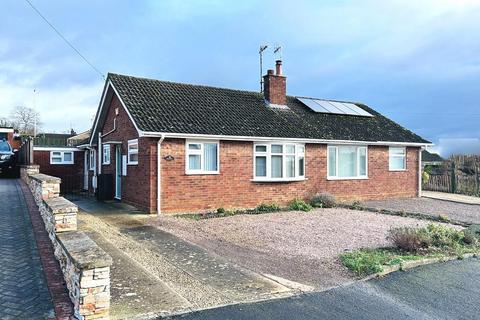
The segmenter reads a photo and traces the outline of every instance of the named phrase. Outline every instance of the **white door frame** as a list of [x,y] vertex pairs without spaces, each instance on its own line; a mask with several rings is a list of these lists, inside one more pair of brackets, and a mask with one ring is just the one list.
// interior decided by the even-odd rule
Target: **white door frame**
[[116,145],[115,148],[115,198],[119,200],[121,200],[121,192],[122,166],[122,162],[121,145]]
[[88,159],[88,152],[86,151],[84,151],[84,178],[83,189],[88,191],[89,187],[89,181],[88,181],[89,176]]

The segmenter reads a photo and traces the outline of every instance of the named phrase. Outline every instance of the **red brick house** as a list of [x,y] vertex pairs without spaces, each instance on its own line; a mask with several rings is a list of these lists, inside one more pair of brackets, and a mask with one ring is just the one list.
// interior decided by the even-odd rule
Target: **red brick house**
[[264,77],[264,93],[253,92],[169,82],[114,74],[108,75],[89,141],[89,187],[94,192],[101,179],[108,180],[102,187],[109,186],[112,197],[139,207],[150,212],[167,213],[209,210],[220,207],[229,208],[241,208],[254,207],[261,203],[285,204],[296,197],[307,198],[317,193],[328,192],[343,200],[377,199],[419,196],[421,149],[430,143],[363,104],[292,96],[286,95],[286,77],[282,74],[281,62],[277,60],[276,71],[270,70]]

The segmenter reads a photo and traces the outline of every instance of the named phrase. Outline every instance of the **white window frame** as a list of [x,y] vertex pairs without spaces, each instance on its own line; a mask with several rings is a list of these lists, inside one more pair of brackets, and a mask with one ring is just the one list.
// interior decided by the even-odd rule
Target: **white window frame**
[[[215,175],[220,173],[220,142],[217,140],[189,140],[187,139],[185,143],[185,172],[187,175],[204,174],[211,174]],[[205,170],[204,155],[204,144],[217,144],[217,170],[213,171],[209,171]],[[200,169],[196,170],[190,170],[188,166],[189,166],[189,155],[200,155]],[[201,145],[200,149],[196,150],[191,150],[188,148],[189,144],[199,144]]]
[[[74,151],[67,151],[54,150],[50,151],[50,164],[53,165],[69,165],[74,164]],[[66,161],[65,158],[65,154],[66,154],[69,153],[71,154],[71,159],[70,161]],[[61,161],[59,162],[53,162],[53,158],[60,158]],[[54,156],[54,153],[60,154],[58,156]]]
[[[130,158],[131,155],[137,154],[137,156],[139,159],[139,150],[138,139],[131,139],[133,140],[128,140],[127,149],[127,164],[130,165],[138,165],[138,160],[136,161],[131,161]],[[137,146],[136,151],[135,149],[131,150],[131,146],[132,146],[135,145]]]
[[96,161],[95,150],[91,149],[89,151],[89,169],[90,171],[94,171],[96,167]]
[[[368,179],[368,169],[369,165],[368,152],[368,145],[327,145],[327,180],[361,180]],[[356,148],[356,163],[357,169],[356,167],[357,176],[345,177],[338,177],[339,148],[342,147],[352,147]],[[359,149],[365,148],[366,166],[365,171],[365,175],[359,175],[360,169],[360,154]],[[336,161],[335,165],[336,169],[336,176],[330,176],[330,166],[332,165],[330,162],[330,153],[332,149],[335,149],[336,155],[335,159]]]
[[[257,182],[278,182],[301,181],[306,180],[306,151],[305,144],[289,142],[259,142],[253,144],[253,177],[252,181]],[[272,155],[282,155],[282,177],[271,177],[271,163]],[[256,176],[256,156],[266,156],[266,176],[262,177],[260,176]],[[295,158],[295,170],[294,177],[286,177],[287,170],[286,161],[287,155],[294,156]],[[272,145],[282,145],[282,153],[272,153],[271,151]],[[300,177],[300,170],[299,161],[303,156],[303,175]],[[287,153],[287,146],[295,146],[295,153]],[[266,146],[266,152],[255,151],[257,146]],[[304,152],[300,152],[302,148]]]
[[[390,146],[389,149],[389,171],[394,171],[392,172],[399,171],[406,171],[407,169],[407,151],[406,147],[396,147]],[[403,158],[403,168],[399,169],[395,169],[391,167],[391,159],[394,158]],[[392,154],[392,150],[394,149],[401,149],[403,150],[403,154],[399,155],[395,154]]]
[[111,161],[111,148],[110,144],[103,144],[102,149],[102,164],[105,165],[109,165]]

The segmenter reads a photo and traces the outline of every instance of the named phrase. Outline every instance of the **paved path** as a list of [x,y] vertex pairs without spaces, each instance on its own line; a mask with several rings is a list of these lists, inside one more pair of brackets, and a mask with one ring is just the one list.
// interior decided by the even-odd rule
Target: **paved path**
[[465,195],[449,193],[442,192],[426,191],[422,191],[422,197],[430,198],[435,199],[456,202],[465,204],[476,205],[480,205],[480,197],[476,197]]
[[225,320],[262,319],[288,320],[335,319],[394,319],[480,319],[480,313],[480,261],[476,259],[466,259],[440,264],[424,266],[404,272],[396,272],[384,278],[361,282],[319,293],[315,293],[284,299],[244,305],[235,305],[167,318],[173,320],[208,320],[221,319]]
[[17,180],[11,179],[0,179],[0,319],[42,319],[54,317],[53,304],[46,283],[37,248],[35,242],[31,224],[23,194]]

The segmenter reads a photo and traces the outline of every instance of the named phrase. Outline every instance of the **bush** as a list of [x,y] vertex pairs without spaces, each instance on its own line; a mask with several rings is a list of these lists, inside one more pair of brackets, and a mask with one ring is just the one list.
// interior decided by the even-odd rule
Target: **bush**
[[280,211],[280,206],[274,203],[269,204],[265,204],[263,203],[258,206],[257,206],[256,210],[257,210],[260,212],[273,212]]
[[313,207],[322,208],[330,208],[335,206],[336,204],[336,200],[334,196],[328,193],[321,193],[312,197],[310,203]]
[[412,228],[408,227],[396,228],[391,229],[387,238],[393,242],[399,249],[412,252],[427,251],[456,251],[466,245],[471,245],[476,243],[472,236],[467,235],[467,231],[459,231],[453,228],[437,224],[430,224],[422,228]]
[[383,265],[389,260],[384,253],[380,251],[366,250],[358,250],[360,251],[351,252],[341,255],[341,261],[348,269],[352,270],[355,274],[359,276],[363,276],[384,271],[383,270]]
[[219,208],[216,210],[217,214],[223,214],[227,211],[222,207],[220,208]]
[[290,202],[289,207],[292,210],[299,211],[303,211],[307,212],[312,210],[313,209],[311,205],[300,199],[296,198]]
[[420,231],[420,229],[408,227],[402,227],[398,228],[392,228],[389,232],[387,239],[393,242],[397,248],[407,251],[412,252],[416,252],[427,249],[430,244],[430,240],[427,235]]

